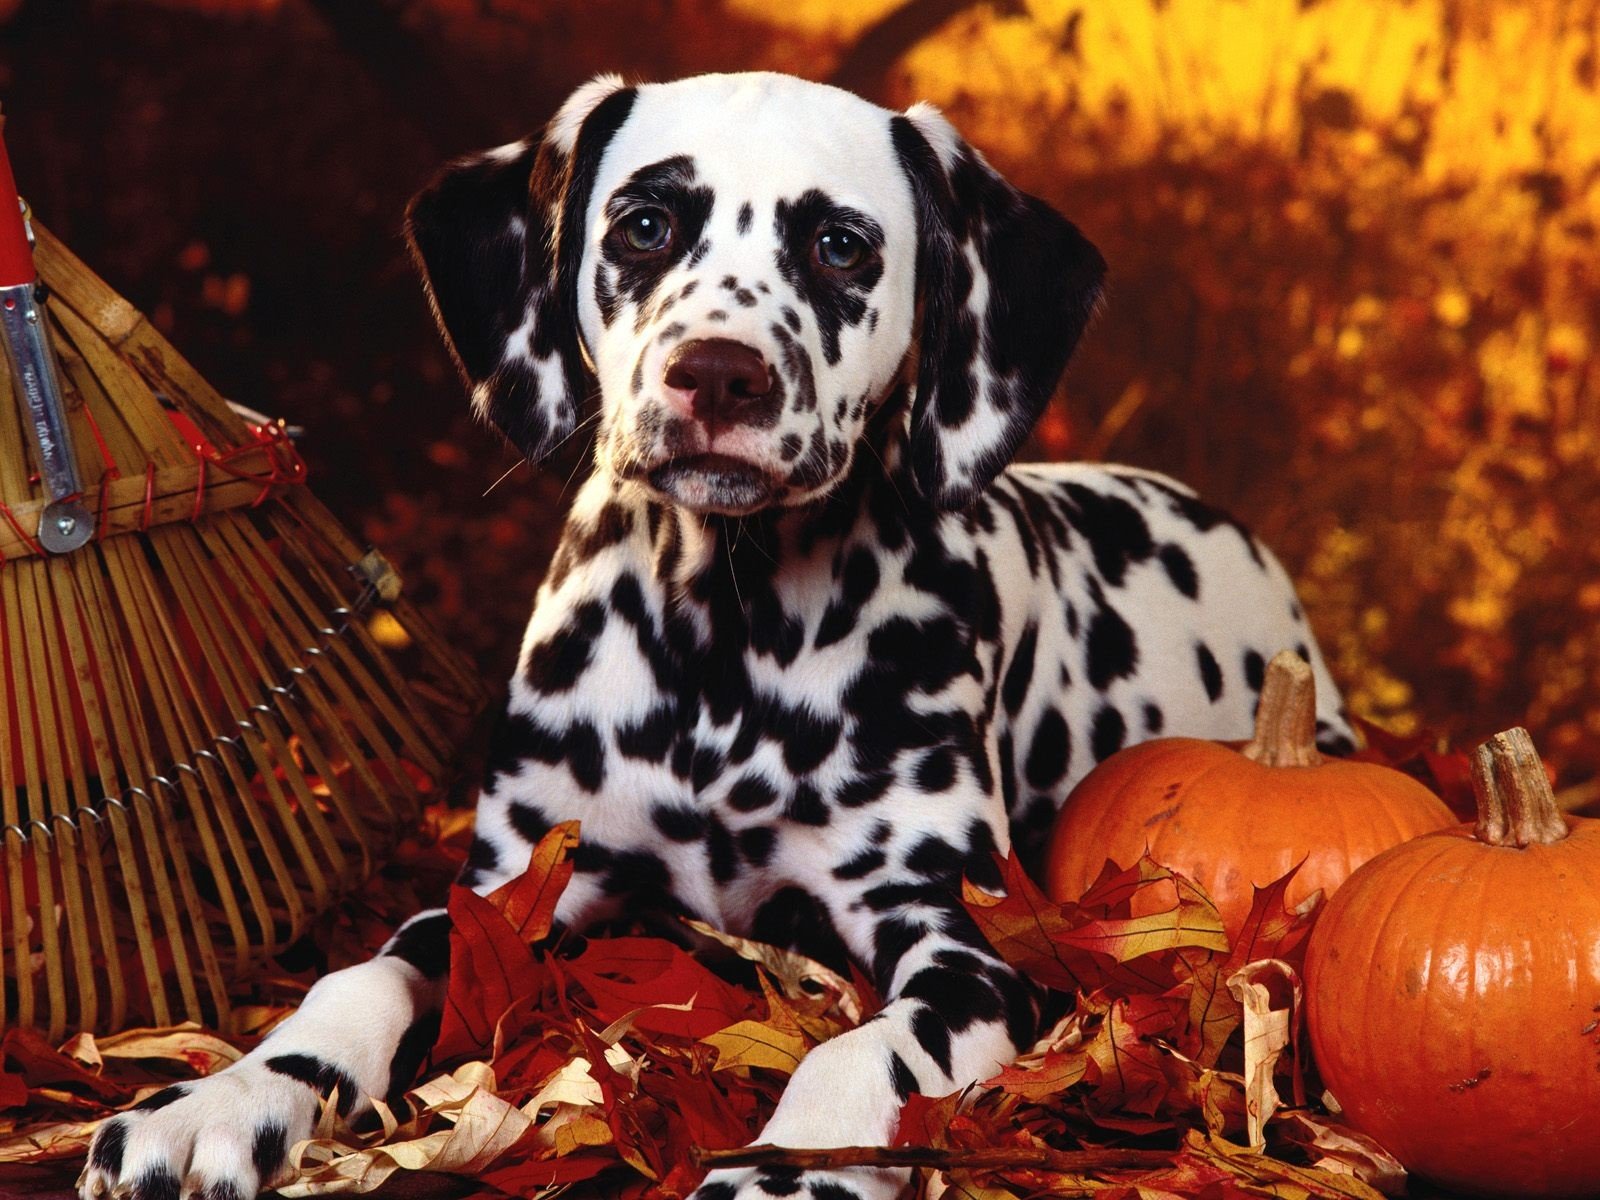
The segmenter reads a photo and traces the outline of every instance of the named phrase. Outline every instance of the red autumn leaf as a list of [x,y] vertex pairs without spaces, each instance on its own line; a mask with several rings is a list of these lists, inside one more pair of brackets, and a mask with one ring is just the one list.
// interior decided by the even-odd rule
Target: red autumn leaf
[[1287,889],[1298,871],[1298,866],[1265,887],[1255,887],[1251,910],[1226,954],[1180,954],[1176,960],[1187,977],[1188,1017],[1180,1036],[1175,1040],[1180,1049],[1203,1066],[1214,1066],[1225,1044],[1242,1022],[1242,1008],[1225,985],[1225,980],[1246,963],[1265,958],[1281,958],[1296,966],[1300,960],[1302,947],[1315,918],[1315,907],[1299,912],[1286,907]]
[[49,1086],[88,1095],[98,1100],[113,1104],[119,1103],[128,1098],[130,1091],[102,1075],[90,1071],[74,1060],[51,1046],[42,1033],[28,1027],[12,1027],[0,1039],[0,1067],[8,1067],[14,1073],[18,1073],[30,1088]]
[[1051,901],[1030,879],[1013,853],[998,859],[1006,894],[998,897],[963,879],[963,906],[1001,958],[1034,981],[1060,990],[1079,991],[1083,964],[1077,951],[1064,951],[1059,941],[1072,930],[1063,906]]
[[452,887],[447,907],[452,923],[450,973],[439,1036],[433,1049],[435,1062],[469,1054],[482,1054],[492,1046],[497,1023],[513,1004],[524,998],[538,995],[542,988],[541,969],[527,943],[494,905],[467,888]]
[[[565,972],[585,990],[591,1002],[588,1007],[606,1024],[640,1008],[635,1023],[637,1029],[700,1039],[758,1013],[755,996],[724,981],[678,947],[660,939],[637,937],[592,939],[581,955],[562,964]],[[660,1005],[684,1005],[694,1002],[688,1011],[649,1007]]]
[[619,1165],[613,1156],[599,1154],[573,1154],[561,1158],[521,1161],[490,1169],[478,1177],[478,1182],[513,1196],[531,1196],[558,1185],[577,1183],[593,1178],[605,1170]]
[[579,839],[579,822],[573,821],[559,824],[550,829],[533,848],[528,867],[520,876],[488,895],[488,902],[501,912],[523,941],[531,944],[541,941],[549,935],[558,901],[575,870],[569,858]]
[[28,1087],[23,1077],[0,1070],[0,1110],[25,1104],[28,1096]]
[[997,1088],[1009,1094],[1037,1102],[1046,1101],[1073,1086],[1084,1077],[1087,1067],[1087,1055],[1081,1051],[1048,1051],[1039,1061],[1022,1066],[1015,1065],[1008,1067],[984,1082],[982,1086]]
[[[1174,1022],[1174,1002],[1149,995],[1115,999],[1105,1008],[1101,1025],[1086,1047],[1089,1062],[1087,1077],[1091,1085],[1090,1095],[1096,1115],[1118,1110],[1143,1116],[1156,1114],[1169,1089],[1161,1050],[1148,1037],[1168,1034]],[[1092,998],[1084,1003],[1095,1004]]]
[[[1057,939],[1059,943],[1108,956],[1120,963],[1165,951],[1194,948],[1218,951],[1227,950],[1228,942],[1221,916],[1209,897],[1186,878],[1144,856],[1132,868],[1115,875],[1102,875],[1076,906],[1086,913],[1103,909],[1105,914],[1082,922]],[[1142,893],[1152,894],[1163,907],[1155,911],[1132,916],[1134,899]],[[1169,891],[1174,901],[1169,907],[1164,902]]]
[[947,1145],[951,1126],[963,1094],[958,1092],[942,1097],[932,1097],[917,1093],[910,1095],[902,1108],[893,1142],[897,1146],[926,1146],[941,1147]]

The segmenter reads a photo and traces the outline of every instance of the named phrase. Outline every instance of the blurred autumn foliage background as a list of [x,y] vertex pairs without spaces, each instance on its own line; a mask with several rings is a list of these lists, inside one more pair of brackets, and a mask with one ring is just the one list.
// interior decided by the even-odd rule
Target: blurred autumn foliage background
[[1033,454],[1125,460],[1173,472],[1252,523],[1287,561],[1355,710],[1396,731],[1475,736],[1524,720],[1559,771],[1569,804],[1600,801],[1600,78],[1600,0],[786,0],[0,0],[0,92],[19,183],[43,220],[140,307],[231,397],[301,425],[318,493],[398,561],[410,589],[492,678],[505,675],[556,532],[569,470],[534,474],[471,420],[405,260],[398,230],[404,201],[445,157],[519,136],[538,125],[573,86],[602,69],[654,80],[707,70],[771,68],[831,81],[890,105],[933,99],[1013,178],[1073,216],[1112,263],[1111,299],[1040,431]]

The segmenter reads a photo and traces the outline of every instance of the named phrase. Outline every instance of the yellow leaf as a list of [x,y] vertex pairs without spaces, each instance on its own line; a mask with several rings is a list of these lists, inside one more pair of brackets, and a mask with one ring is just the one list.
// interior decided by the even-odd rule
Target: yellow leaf
[[806,1039],[799,1033],[776,1029],[760,1021],[745,1020],[701,1039],[702,1043],[712,1046],[718,1053],[717,1070],[739,1067],[763,1067],[791,1074],[808,1049]]

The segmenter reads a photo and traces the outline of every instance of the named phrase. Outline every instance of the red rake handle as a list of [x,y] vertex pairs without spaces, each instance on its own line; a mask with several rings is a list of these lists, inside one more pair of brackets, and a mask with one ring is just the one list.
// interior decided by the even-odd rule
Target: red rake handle
[[[9,159],[0,137],[0,329],[9,350],[8,360],[14,391],[24,408],[38,453],[40,476],[51,501],[42,511],[35,538],[38,545],[52,554],[66,553],[84,545],[94,533],[94,520],[81,502],[82,485],[75,458],[61,387],[43,308],[43,290],[39,286]],[[15,519],[0,505],[7,519],[15,526]]]
[[0,135],[0,288],[32,283],[37,277],[24,225],[19,198],[8,154]]

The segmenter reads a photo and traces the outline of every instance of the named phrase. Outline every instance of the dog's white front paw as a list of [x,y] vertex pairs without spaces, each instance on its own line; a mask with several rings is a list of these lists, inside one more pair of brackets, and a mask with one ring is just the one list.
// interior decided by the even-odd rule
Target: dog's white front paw
[[[213,1076],[162,1090],[125,1112],[109,1118],[97,1129],[79,1186],[81,1200],[251,1200],[264,1188],[285,1180],[288,1148],[309,1136],[319,1108],[319,1092],[326,1093],[334,1081],[322,1077],[333,1069],[301,1054],[254,1061],[246,1059]],[[340,1108],[346,1109],[354,1093],[347,1079],[340,1088]]]
[[779,1167],[761,1167],[712,1171],[690,1200],[873,1200],[894,1200],[904,1189],[911,1173],[905,1169],[854,1168],[822,1171]]

